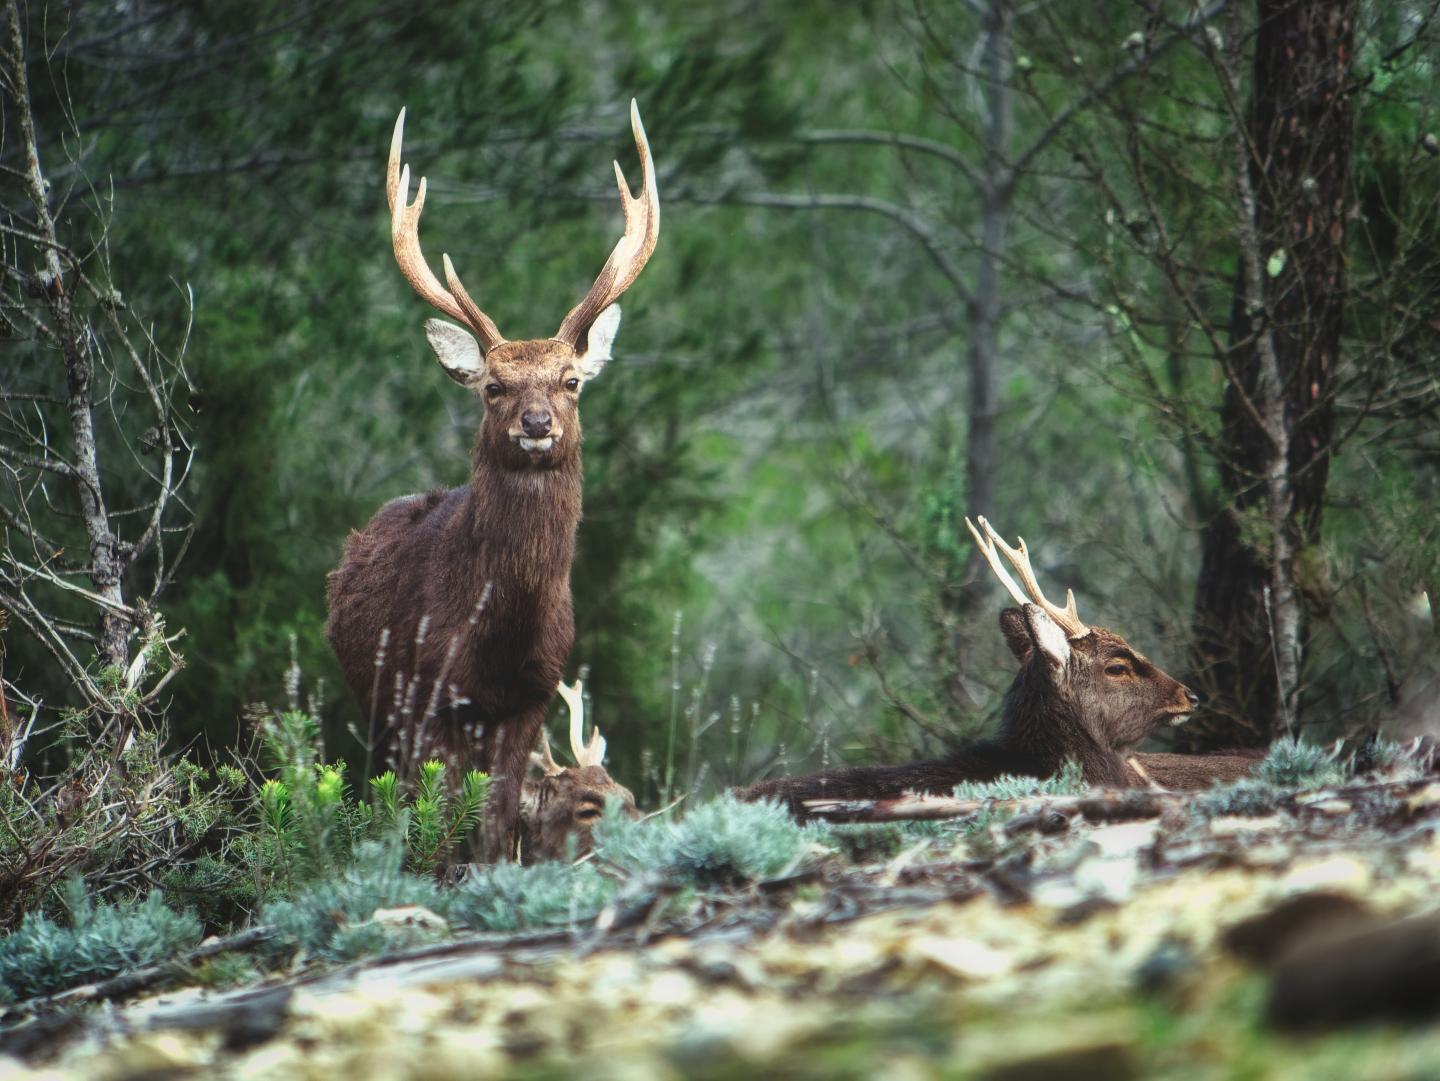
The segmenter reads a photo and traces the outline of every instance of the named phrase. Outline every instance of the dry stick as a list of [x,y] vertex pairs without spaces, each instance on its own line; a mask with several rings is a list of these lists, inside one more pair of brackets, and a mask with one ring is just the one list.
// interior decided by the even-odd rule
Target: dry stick
[[[1091,822],[1110,822],[1159,817],[1167,808],[1181,805],[1205,792],[1179,792],[1130,789],[1094,792],[1086,795],[1057,797],[1032,796],[1013,799],[959,799],[951,797],[912,795],[881,799],[812,799],[803,801],[807,814],[835,822],[867,823],[961,819],[986,810],[1009,810],[1036,814],[1051,812],[1082,817]],[[1434,777],[1417,780],[1383,781],[1280,795],[1280,802],[1295,810],[1334,798],[1351,799],[1380,794],[1403,795],[1412,794],[1440,784]]]

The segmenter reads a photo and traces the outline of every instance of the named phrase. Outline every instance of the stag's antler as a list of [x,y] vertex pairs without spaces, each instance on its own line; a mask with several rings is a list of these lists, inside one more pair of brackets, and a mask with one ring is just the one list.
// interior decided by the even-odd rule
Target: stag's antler
[[419,296],[443,313],[465,324],[476,333],[485,352],[505,342],[494,322],[475,304],[462,285],[447,254],[442,259],[448,290],[435,277],[422,253],[418,236],[418,225],[426,194],[426,179],[421,176],[413,204],[409,202],[410,173],[408,163],[401,168],[401,150],[406,112],[402,107],[394,127],[388,164],[386,191],[392,218],[391,227],[394,254],[403,275]]
[[658,238],[660,209],[650,149],[636,102],[632,99],[630,112],[632,129],[642,169],[642,190],[639,197],[633,196],[619,163],[615,161],[614,166],[625,222],[625,230],[588,293],[566,316],[555,336],[575,348],[601,312],[622,295],[634,281],[654,251]]
[[573,687],[566,685],[563,681],[558,684],[557,690],[566,703],[570,716],[569,736],[572,753],[578,766],[599,766],[603,763],[606,747],[606,742],[597,728],[593,728],[588,744],[583,741],[584,708],[583,703],[583,682],[577,679]]
[[564,767],[559,766],[554,760],[549,743],[547,730],[542,725],[540,735],[541,742],[539,751],[530,753],[530,761],[541,768],[545,776],[556,776],[564,772]]
[[[1072,639],[1084,637],[1092,630],[1079,619],[1072,590],[1067,590],[1067,604],[1063,609],[1046,600],[1036,580],[1023,537],[1018,539],[1018,547],[1012,548],[998,535],[983,516],[977,516],[978,523],[985,533],[983,538],[969,518],[964,519],[972,537],[994,572],[1016,602],[1022,605],[1032,603],[1044,610]],[[1023,591],[1002,565],[997,554],[997,546],[1018,573],[1024,586]]]

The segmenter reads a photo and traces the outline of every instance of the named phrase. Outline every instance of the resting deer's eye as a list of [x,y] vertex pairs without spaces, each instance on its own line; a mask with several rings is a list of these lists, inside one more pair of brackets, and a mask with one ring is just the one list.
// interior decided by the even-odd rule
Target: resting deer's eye
[[571,377],[565,381],[564,386],[567,391],[573,392],[579,389],[579,380],[575,377]]
[[601,812],[598,808],[589,807],[576,810],[576,819],[583,822],[591,821],[600,817]]
[[485,393],[488,399],[494,400],[502,394],[504,389],[499,383],[490,383],[485,386]]
[[1105,673],[1109,676],[1118,678],[1126,676],[1131,673],[1131,668],[1129,664],[1124,662],[1112,662],[1105,667]]

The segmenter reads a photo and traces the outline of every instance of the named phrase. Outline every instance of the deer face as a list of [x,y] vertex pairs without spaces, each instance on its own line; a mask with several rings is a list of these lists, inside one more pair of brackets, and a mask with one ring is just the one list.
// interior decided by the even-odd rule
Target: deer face
[[625,813],[633,817],[638,815],[634,798],[629,790],[613,780],[602,766],[575,766],[527,782],[522,792],[522,860],[527,863],[543,860],[574,858],[591,851],[594,826],[599,822],[609,800],[618,798]]
[[486,461],[517,470],[550,468],[574,458],[580,446],[579,398],[582,385],[598,374],[609,358],[620,320],[620,308],[612,303],[595,321],[578,350],[558,339],[500,342],[485,350],[476,338],[459,326],[434,319],[426,321],[426,335],[448,377],[476,392],[485,404],[485,416],[480,429],[479,444]]
[[1023,610],[1007,609],[1001,612],[1001,626],[1008,645],[1027,671],[1030,694],[1043,698],[1050,696],[1093,735],[1098,743],[1121,754],[1130,752],[1158,726],[1182,724],[1198,704],[1198,695],[1161,670],[1118,635],[1102,627],[1087,628],[1087,634],[1071,638],[1043,609],[1027,603]]

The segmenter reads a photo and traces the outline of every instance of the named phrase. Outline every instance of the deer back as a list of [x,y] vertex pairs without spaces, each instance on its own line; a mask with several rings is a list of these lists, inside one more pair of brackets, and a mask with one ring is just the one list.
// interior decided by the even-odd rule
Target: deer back
[[1262,748],[1252,752],[1196,754],[1154,753],[1136,753],[1133,758],[1148,779],[1163,788],[1175,790],[1198,790],[1234,781],[1249,776],[1266,755]]

